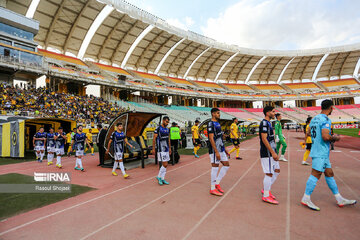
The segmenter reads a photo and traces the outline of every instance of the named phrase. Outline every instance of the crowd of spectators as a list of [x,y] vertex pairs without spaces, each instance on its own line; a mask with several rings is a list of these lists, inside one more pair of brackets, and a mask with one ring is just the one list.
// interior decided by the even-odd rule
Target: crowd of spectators
[[14,87],[0,82],[0,110],[2,114],[8,114],[38,117],[51,117],[75,120],[79,123],[84,124],[110,123],[111,119],[115,118],[120,113],[126,111],[126,109],[122,108],[115,103],[110,102],[98,97],[90,96],[80,96],[75,94],[65,93],[59,93],[47,88],[36,88],[32,86],[21,87],[17,86]]

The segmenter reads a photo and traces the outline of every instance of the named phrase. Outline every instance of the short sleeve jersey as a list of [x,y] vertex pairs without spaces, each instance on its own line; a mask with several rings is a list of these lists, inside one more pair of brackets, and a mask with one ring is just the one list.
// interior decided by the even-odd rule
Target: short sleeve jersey
[[55,142],[54,138],[55,134],[53,133],[47,133],[47,146],[50,147],[55,147]]
[[124,132],[122,132],[114,131],[110,138],[113,142],[113,148],[115,153],[123,153],[124,151],[124,142],[125,136]]
[[324,141],[322,137],[322,129],[327,129],[329,130],[329,134],[331,134],[331,120],[324,114],[319,114],[313,118],[309,126],[310,126],[310,130],[312,142],[312,146],[311,150],[310,155],[313,159],[314,157],[321,158],[327,158],[329,157],[330,149],[330,142],[328,141]]
[[236,139],[239,138],[238,133],[238,128],[236,124],[237,123],[232,123],[230,127],[230,136],[232,139]]
[[155,129],[154,134],[156,134],[158,135],[156,141],[158,152],[169,152],[169,129],[161,125]]
[[75,133],[73,137],[74,143],[74,150],[79,151],[85,150],[84,149],[84,147],[86,138],[86,134],[84,133],[76,133],[76,135]]
[[199,131],[198,133],[199,129],[198,126],[194,125],[195,126],[192,126],[191,130],[193,134],[194,139],[198,139],[199,137]]
[[55,136],[57,136],[57,139],[55,141],[56,148],[64,148],[65,143],[65,139],[61,136],[66,136],[66,133],[63,132],[60,136],[60,133],[56,132],[58,133],[55,133]]
[[[34,136],[34,138],[47,138],[47,135],[44,131],[43,133],[37,132]],[[44,140],[35,140],[35,146],[44,146]]]
[[92,133],[88,133],[90,132],[86,133],[86,137],[87,137],[89,143],[92,143],[92,135],[93,137]]
[[[213,137],[215,144],[216,148],[218,151],[219,152],[224,152],[225,150],[223,139],[223,134],[220,123],[215,121],[210,121],[207,126],[207,131],[209,135],[212,133],[214,134]],[[214,154],[215,152],[213,148],[212,147],[211,143],[209,143],[209,154]]]
[[276,148],[275,143],[274,131],[270,122],[265,119],[263,119],[260,124],[259,128],[260,146],[260,157],[263,158],[272,157],[271,153],[270,152],[266,147],[261,137],[261,133],[267,133],[267,140],[272,148],[273,148],[275,152]]

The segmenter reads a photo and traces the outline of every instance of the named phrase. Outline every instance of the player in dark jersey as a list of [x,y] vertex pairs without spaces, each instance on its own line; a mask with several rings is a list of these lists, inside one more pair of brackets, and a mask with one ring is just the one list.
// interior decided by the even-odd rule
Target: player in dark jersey
[[55,130],[51,127],[50,126],[49,133],[47,133],[47,152],[48,152],[47,156],[48,166],[52,164],[53,162],[54,155],[55,151],[55,142],[54,135],[55,137],[54,131]]
[[43,127],[40,127],[39,131],[34,135],[33,140],[33,144],[37,159],[37,161],[41,163],[43,160],[45,153],[46,135],[46,134]]
[[170,183],[165,180],[166,171],[167,165],[168,167],[168,162],[170,159],[171,150],[170,145],[169,130],[166,125],[168,125],[170,120],[168,116],[164,116],[162,120],[162,124],[155,129],[154,133],[152,154],[156,155],[155,154],[155,149],[157,149],[157,157],[159,161],[161,161],[162,165],[156,178],[158,182],[159,186],[164,184],[168,185]]
[[128,141],[123,131],[123,127],[122,123],[117,123],[117,127],[116,131],[114,131],[110,138],[107,149],[106,154],[109,154],[109,152],[111,144],[113,144],[114,155],[114,159],[115,159],[113,168],[112,173],[112,175],[117,176],[117,174],[115,171],[119,165],[120,168],[124,178],[128,178],[129,176],[130,175],[126,174],[123,162],[124,146],[125,148],[124,144],[128,145],[132,148],[134,148]]
[[275,141],[274,131],[270,122],[271,119],[274,119],[275,115],[274,107],[270,106],[266,106],[263,110],[265,117],[261,122],[259,127],[260,147],[260,154],[262,167],[265,174],[264,180],[263,182],[264,186],[262,191],[263,195],[262,200],[269,203],[274,204],[279,204],[274,195],[270,192],[272,184],[274,183],[278,176],[280,172],[279,157],[276,152],[276,148]]
[[77,128],[77,132],[73,137],[72,142],[71,149],[75,150],[76,161],[75,168],[73,169],[84,171],[81,158],[84,156],[84,152],[85,146],[84,146],[86,143],[90,150],[91,147],[87,140],[86,134],[82,132],[83,128],[80,124]]
[[54,137],[55,141],[55,151],[57,156],[57,160],[56,165],[58,168],[62,168],[61,162],[61,158],[65,153],[65,144],[67,140],[66,133],[64,132],[62,127],[60,127],[59,126],[57,134],[56,132]]
[[[220,110],[217,108],[211,108],[211,115],[212,117],[210,122],[208,123],[207,128],[209,143],[208,142],[210,161],[212,166],[211,173],[211,183],[210,194],[218,196],[222,196],[224,192],[220,186],[220,182],[227,172],[229,168],[229,163],[228,159],[229,153],[226,151],[223,140],[223,133],[219,122],[220,118]],[[219,173],[219,167],[220,161],[223,166]]]

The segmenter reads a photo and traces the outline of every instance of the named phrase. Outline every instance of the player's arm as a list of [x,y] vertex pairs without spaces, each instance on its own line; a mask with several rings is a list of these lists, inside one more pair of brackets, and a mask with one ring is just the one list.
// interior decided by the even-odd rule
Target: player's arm
[[91,146],[87,138],[85,140],[86,145],[87,143],[88,149],[91,149]]
[[168,141],[169,146],[168,144],[169,148],[169,154],[170,156],[172,152],[171,147],[171,141],[169,136]]
[[[113,140],[111,138],[108,143],[107,149],[105,154],[109,154],[110,147],[112,143]],[[125,137],[125,139],[126,139],[126,138]]]
[[152,150],[152,154],[155,155],[156,140],[158,136],[158,134],[156,133],[154,133],[152,146],[153,146]]
[[57,139],[60,135],[59,136],[55,134],[54,135],[54,140],[58,140]]
[[[131,146],[129,147],[134,148],[134,146],[129,143],[126,137],[124,140],[126,145]],[[112,140],[111,139],[111,141],[112,141]]]
[[330,130],[327,128],[323,128],[321,132],[322,133],[322,137],[324,141],[338,141],[340,140],[340,136],[336,134],[337,135],[330,135]]
[[220,155],[217,148],[216,147],[216,146],[214,138],[214,133],[209,133],[209,140],[212,147],[215,152],[217,160],[218,159],[220,159]]
[[194,138],[195,133],[195,129],[192,129],[192,135],[193,143],[195,143],[195,136]]
[[268,149],[272,156],[275,161],[278,161],[279,157],[278,156],[271,146],[267,139],[268,134],[267,133],[263,133],[262,131],[261,136],[261,138],[266,148]]

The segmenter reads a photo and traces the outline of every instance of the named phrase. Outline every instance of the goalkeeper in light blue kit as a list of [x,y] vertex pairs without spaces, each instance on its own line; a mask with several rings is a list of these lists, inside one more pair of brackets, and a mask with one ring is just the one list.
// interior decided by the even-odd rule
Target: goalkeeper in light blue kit
[[312,142],[312,146],[310,154],[310,157],[312,157],[312,171],[310,176],[307,181],[304,195],[301,201],[302,204],[310,208],[310,209],[319,211],[321,209],[311,202],[310,196],[315,188],[315,187],[323,172],[328,186],[334,195],[336,199],[338,206],[342,207],[346,205],[351,205],[356,204],[357,200],[350,200],[343,198],[340,194],[335,180],[334,175],[329,158],[330,148],[330,141],[340,141],[340,135],[331,135],[331,120],[327,117],[332,114],[333,108],[333,102],[330,100],[324,100],[321,104],[321,113],[314,117],[311,121],[308,130],[308,135],[311,135]]

